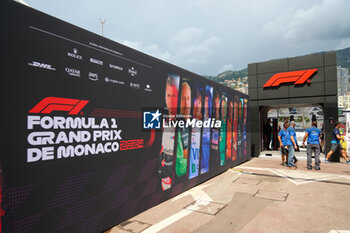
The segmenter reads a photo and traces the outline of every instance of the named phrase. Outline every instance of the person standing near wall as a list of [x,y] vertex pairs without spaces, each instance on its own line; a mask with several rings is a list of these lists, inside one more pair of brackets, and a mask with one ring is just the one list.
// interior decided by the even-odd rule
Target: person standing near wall
[[320,152],[324,153],[325,152],[324,149],[324,123],[322,123],[321,133],[320,140]]
[[[279,146],[279,147],[281,151],[281,157],[282,161],[281,165],[283,166],[287,166],[288,156],[288,150],[287,150],[282,146],[280,136],[278,136]],[[278,127],[278,135],[280,135],[281,130],[286,130],[286,127],[285,129],[284,124],[288,123],[288,118],[284,118],[284,122]]]
[[271,123],[271,119],[268,119],[265,124],[264,127],[263,131],[264,135],[264,149],[269,150],[270,150],[271,136],[272,130]]
[[[296,125],[295,121],[291,121],[290,124],[290,125],[287,130],[289,133],[291,137],[291,139],[292,137],[294,141],[294,145],[296,145],[296,146],[295,150],[298,151],[299,151],[298,145],[297,142],[297,137],[295,129],[295,125]],[[298,162],[298,160],[295,156],[294,154],[293,159],[294,163]]]
[[340,133],[339,129],[341,125],[340,121],[335,123],[335,127],[333,130],[332,135],[332,139],[331,143],[332,143],[331,149],[328,153],[325,159],[326,164],[331,162],[328,160],[333,153],[338,149],[339,149],[342,156],[345,159],[346,163],[346,164],[350,164],[350,160],[348,159],[345,151],[342,147],[340,143],[340,139],[342,139],[340,135]]
[[[285,122],[282,129],[280,130],[278,138],[281,146],[281,150],[282,154],[289,154],[288,159],[288,167],[291,169],[296,169],[297,167],[293,164],[294,151],[297,147],[295,143],[293,135],[292,138],[287,130],[289,126],[289,122]],[[282,161],[283,163],[283,159],[282,157]]]
[[315,156],[315,170],[320,170],[320,161],[319,157],[320,153],[320,139],[322,131],[321,130],[317,128],[317,123],[318,122],[314,121],[312,123],[312,127],[306,129],[306,132],[303,141],[303,146],[305,149],[305,142],[307,138],[307,169],[310,170],[312,169],[312,152],[314,152]]

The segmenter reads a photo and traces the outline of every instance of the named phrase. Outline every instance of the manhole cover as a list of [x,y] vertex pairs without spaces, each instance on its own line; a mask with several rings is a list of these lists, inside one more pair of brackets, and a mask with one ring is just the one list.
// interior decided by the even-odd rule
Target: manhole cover
[[234,183],[243,184],[254,185],[258,185],[261,181],[262,180],[252,179],[242,178],[238,178],[238,179],[234,181]]
[[185,208],[185,209],[202,213],[211,215],[215,215],[226,206],[225,204],[208,201],[201,200],[197,200],[199,201],[196,201],[186,207]]
[[286,201],[287,197],[288,197],[289,193],[280,192],[272,191],[263,190],[259,190],[252,196],[259,198],[263,198],[272,200],[277,201]]
[[126,221],[120,224],[119,225],[120,228],[127,231],[135,233],[137,233],[141,232],[152,225],[135,220],[131,220],[133,221]]

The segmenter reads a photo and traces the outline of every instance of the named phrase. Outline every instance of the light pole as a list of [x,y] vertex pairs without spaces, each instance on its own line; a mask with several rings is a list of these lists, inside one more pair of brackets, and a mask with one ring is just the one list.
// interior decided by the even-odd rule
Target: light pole
[[104,34],[104,25],[106,21],[106,19],[102,20],[101,18],[99,19],[101,24],[102,30],[102,37]]

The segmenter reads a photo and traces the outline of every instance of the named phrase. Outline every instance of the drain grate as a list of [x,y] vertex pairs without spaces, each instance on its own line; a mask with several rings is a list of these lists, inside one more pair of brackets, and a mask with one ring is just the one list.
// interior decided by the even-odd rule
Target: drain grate
[[221,203],[214,202],[201,200],[198,200],[185,207],[185,209],[189,210],[206,214],[211,215],[215,215],[225,207],[226,207],[226,205]]
[[119,227],[123,230],[134,233],[137,233],[141,232],[147,228],[151,226],[150,224],[141,222],[136,220],[129,220],[124,222],[120,224],[119,223]]
[[239,178],[237,179],[232,183],[242,184],[253,185],[257,185],[262,182],[260,181],[262,180],[255,179],[243,178]]
[[285,202],[287,200],[289,193],[280,192],[264,190],[258,190],[253,196],[258,198],[262,198],[277,201],[281,201]]

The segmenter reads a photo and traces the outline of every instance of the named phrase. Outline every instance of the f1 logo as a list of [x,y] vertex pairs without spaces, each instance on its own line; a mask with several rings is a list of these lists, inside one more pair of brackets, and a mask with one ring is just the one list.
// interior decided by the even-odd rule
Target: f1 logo
[[144,111],[143,114],[143,129],[160,129],[161,127],[161,123],[160,116],[163,115],[159,112],[159,108],[157,111]]
[[309,79],[317,70],[318,69],[308,69],[310,70],[306,70],[294,71],[288,72],[278,73],[274,75],[267,81],[263,87],[265,88],[268,87],[274,87],[278,86],[283,83],[287,83],[294,82],[294,84],[303,84],[307,81],[311,81],[307,79]]
[[42,100],[33,108],[28,112],[31,113],[41,113],[48,114],[52,112],[53,111],[67,111],[69,115],[77,115],[89,101],[87,100],[72,99],[55,97],[47,97]]

